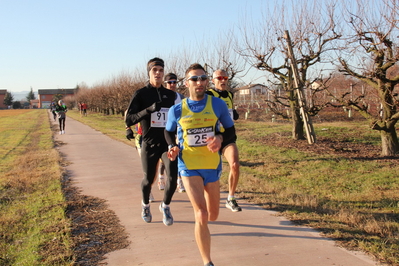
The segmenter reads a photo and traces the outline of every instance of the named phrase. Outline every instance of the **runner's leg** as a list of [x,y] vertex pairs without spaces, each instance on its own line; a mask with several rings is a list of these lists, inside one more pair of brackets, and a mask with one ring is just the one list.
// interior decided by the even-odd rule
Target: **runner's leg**
[[145,204],[149,204],[149,196],[151,191],[151,187],[155,177],[156,172],[156,168],[159,160],[159,149],[158,147],[152,148],[144,142],[142,144],[141,154],[141,158],[143,171],[143,179],[141,184],[142,192],[142,199]]
[[168,205],[169,205],[175,192],[177,185],[177,174],[178,176],[177,160],[174,161],[170,161],[167,157],[167,152],[162,153],[162,159],[164,166],[165,164],[166,181],[163,202]]

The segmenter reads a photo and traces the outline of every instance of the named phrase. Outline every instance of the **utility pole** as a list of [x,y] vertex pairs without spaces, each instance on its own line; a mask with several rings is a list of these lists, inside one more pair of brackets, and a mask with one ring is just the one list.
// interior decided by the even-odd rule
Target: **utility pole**
[[300,111],[304,123],[307,139],[309,144],[312,144],[316,142],[316,136],[313,127],[312,123],[305,109],[306,105],[306,104],[303,92],[303,85],[299,77],[299,73],[296,62],[295,57],[293,53],[292,45],[290,37],[288,30],[286,30],[285,33],[284,38],[286,39],[287,43],[288,50],[288,54],[291,64],[292,71],[293,71],[295,87],[297,94]]

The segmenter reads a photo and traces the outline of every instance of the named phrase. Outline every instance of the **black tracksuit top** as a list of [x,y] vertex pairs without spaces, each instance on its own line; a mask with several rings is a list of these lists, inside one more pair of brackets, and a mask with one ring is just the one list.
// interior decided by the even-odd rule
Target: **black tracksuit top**
[[174,105],[175,97],[175,92],[167,89],[161,85],[161,87],[157,88],[153,87],[150,83],[148,85],[138,90],[134,93],[129,105],[127,112],[126,119],[126,125],[131,126],[136,124],[140,122],[142,129],[142,134],[143,140],[149,144],[156,144],[160,143],[162,146],[167,145],[164,136],[164,128],[157,128],[151,127],[151,114],[145,109],[149,107],[154,103],[161,101],[161,107],[165,108],[169,108]]

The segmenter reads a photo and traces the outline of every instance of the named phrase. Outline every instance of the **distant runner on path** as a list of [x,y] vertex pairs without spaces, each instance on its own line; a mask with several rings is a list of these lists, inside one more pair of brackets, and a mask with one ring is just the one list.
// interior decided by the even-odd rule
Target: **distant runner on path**
[[55,111],[58,117],[59,123],[59,127],[60,131],[59,134],[65,134],[65,126],[66,116],[67,108],[65,104],[63,104],[62,100],[59,100],[57,105]]

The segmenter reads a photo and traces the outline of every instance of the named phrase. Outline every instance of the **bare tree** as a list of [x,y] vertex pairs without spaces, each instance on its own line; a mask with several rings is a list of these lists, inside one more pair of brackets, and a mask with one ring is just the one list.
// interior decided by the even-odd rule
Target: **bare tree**
[[[269,72],[269,81],[283,89],[285,94],[279,94],[275,91],[273,99],[266,101],[270,109],[280,115],[284,115],[281,106],[290,108],[293,121],[293,139],[304,139],[303,121],[299,110],[300,106],[293,81],[293,75],[290,64],[286,41],[283,37],[286,30],[290,32],[293,45],[293,51],[295,56],[301,84],[311,84],[309,76],[314,80],[322,80],[321,76],[323,64],[327,62],[328,52],[335,49],[334,42],[340,38],[335,21],[335,1],[290,1],[280,1],[273,10],[266,10],[264,14],[264,21],[257,26],[252,22],[243,23],[240,29],[243,39],[237,45],[236,49],[240,55],[245,57],[252,66],[259,70]],[[310,111],[309,106],[305,106],[307,113],[315,114],[322,108],[314,106]]]
[[345,20],[349,28],[348,36],[345,46],[345,53],[341,53],[339,57],[340,71],[367,83],[370,87],[376,91],[382,108],[382,115],[372,113],[363,102],[365,97],[356,98],[342,97],[337,99],[343,104],[356,110],[370,122],[372,129],[377,130],[381,133],[382,147],[381,156],[394,156],[399,150],[399,145],[395,126],[399,118],[399,113],[397,109],[399,102],[395,91],[395,87],[399,82],[399,72],[393,71],[399,60],[399,56],[398,37],[399,33],[398,24],[399,17],[398,12],[399,4],[398,0],[370,1],[359,0],[355,2],[349,1],[343,1],[342,5],[346,7]]
[[215,70],[219,69],[223,69],[227,71],[229,75],[229,80],[237,79],[242,78],[243,74],[246,69],[246,62],[239,54],[235,52],[234,47],[235,40],[236,38],[233,30],[224,30],[217,34],[216,40],[209,40],[209,44],[203,45],[202,54],[203,61],[206,62],[207,69],[209,74],[212,74]]
[[242,73],[245,71],[245,60],[235,52],[233,47],[235,35],[230,29],[219,33],[216,38],[216,42],[214,39],[204,39],[184,48],[178,49],[178,53],[173,53],[165,59],[167,72],[173,72],[178,75],[179,81],[181,82],[178,91],[184,93],[186,88],[183,83],[184,74],[188,66],[195,62],[201,63],[207,71],[208,75],[212,75],[213,72],[218,69],[223,69],[227,71],[229,75],[229,80],[232,89],[237,85],[237,81],[234,79],[239,79],[243,77]]
[[178,52],[171,53],[170,55],[165,58],[165,68],[166,72],[171,72],[177,75],[178,79],[178,83],[176,91],[182,94],[187,96],[187,89],[184,84],[185,72],[189,65],[195,62],[199,62],[199,59],[195,52],[192,52],[196,49],[191,49],[191,45],[187,47],[184,47],[177,49]]

